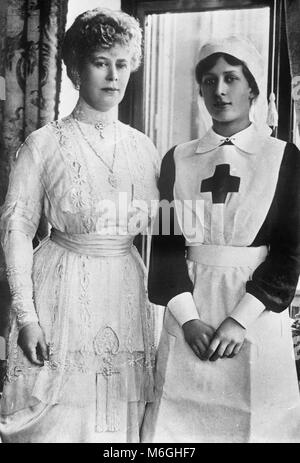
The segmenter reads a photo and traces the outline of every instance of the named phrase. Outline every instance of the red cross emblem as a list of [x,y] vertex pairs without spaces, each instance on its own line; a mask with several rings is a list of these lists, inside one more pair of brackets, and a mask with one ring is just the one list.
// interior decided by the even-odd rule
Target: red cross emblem
[[233,192],[238,192],[240,184],[240,177],[230,175],[230,164],[220,164],[215,167],[215,171],[213,176],[209,178],[205,179],[201,182],[201,192],[212,192],[212,200],[213,204],[224,204],[226,200],[228,193]]

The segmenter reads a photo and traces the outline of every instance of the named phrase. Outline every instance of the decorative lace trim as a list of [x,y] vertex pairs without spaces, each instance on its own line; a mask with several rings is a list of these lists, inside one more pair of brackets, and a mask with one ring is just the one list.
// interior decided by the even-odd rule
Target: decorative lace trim
[[[62,371],[66,374],[82,374],[84,375],[92,373],[100,374],[107,378],[115,374],[119,374],[124,367],[128,366],[133,369],[138,368],[145,370],[149,368],[149,363],[145,357],[145,353],[142,351],[113,353],[111,350],[107,352],[102,356],[94,353],[82,352],[69,353],[65,361],[63,362],[56,359],[56,352],[53,344],[49,344],[49,361],[45,361],[43,368],[52,371]],[[25,377],[29,373],[37,374],[42,368],[29,365],[15,365],[10,368],[8,364],[5,379],[9,382],[13,382],[21,376]],[[18,348],[15,344],[14,357],[16,361],[18,357]],[[109,326],[104,329],[112,330]],[[10,358],[10,364],[14,363]],[[152,362],[151,367],[154,367]]]
[[142,155],[144,150],[139,146],[136,129],[129,128],[129,140],[130,148],[129,154],[130,158],[129,159],[130,169],[132,173],[133,178],[134,190],[134,199],[145,199],[147,196],[145,190],[145,170],[146,172],[145,161],[143,155]]
[[90,334],[91,322],[92,324],[90,309],[89,309],[91,301],[89,295],[89,285],[90,281],[88,269],[88,264],[89,256],[80,256],[80,292],[79,301],[81,305],[82,309],[80,312],[80,316],[82,321],[80,324],[81,328],[81,352],[83,353],[89,350],[90,340]]
[[34,306],[31,288],[28,284],[28,269],[25,265],[23,266],[19,265],[17,266],[8,266],[6,270],[7,279],[9,283],[12,300],[11,309],[15,312],[17,319],[18,326],[23,326],[27,323],[32,322],[38,322],[38,318]]
[[67,162],[71,178],[72,184],[71,201],[76,211],[79,211],[85,209],[91,204],[90,189],[87,180],[87,174],[84,170],[83,166],[76,156],[73,142],[72,141],[76,136],[72,122],[70,118],[65,118],[64,120],[51,122],[50,125],[53,129],[58,139],[60,147],[64,154],[64,158]]

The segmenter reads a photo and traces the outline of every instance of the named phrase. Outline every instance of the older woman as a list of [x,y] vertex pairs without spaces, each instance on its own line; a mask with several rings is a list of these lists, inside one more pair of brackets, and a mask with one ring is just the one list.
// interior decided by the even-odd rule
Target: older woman
[[166,442],[300,442],[300,402],[289,320],[287,308],[293,298],[300,269],[300,153],[294,145],[271,137],[265,122],[251,122],[257,106],[260,117],[264,99],[261,72],[263,68],[260,56],[253,45],[245,39],[231,37],[206,44],[201,50],[196,75],[204,101],[213,121],[212,127],[203,138],[172,148],[163,159],[159,184],[161,199],[175,200],[177,227],[183,234],[159,235],[153,237],[149,287],[149,297],[153,302],[167,306],[159,349],[156,376],[157,400],[148,406],[143,431],[145,441]]
[[[1,435],[4,442],[137,442],[145,403],[152,398],[153,333],[151,308],[146,298],[144,265],[132,243],[135,235],[147,227],[149,220],[147,208],[134,207],[134,201],[143,200],[146,205],[157,196],[156,182],[159,160],[155,148],[146,136],[117,120],[116,107],[123,97],[131,73],[138,68],[141,52],[141,32],[136,20],[124,13],[96,8],[79,16],[66,34],[63,49],[63,56],[69,76],[79,92],[79,100],[71,115],[33,132],[19,150],[11,175],[9,187],[1,221],[2,241],[6,257],[7,271],[13,299],[11,328],[8,349],[8,367],[1,405]],[[43,209],[52,228],[51,236],[33,253],[31,244]]]

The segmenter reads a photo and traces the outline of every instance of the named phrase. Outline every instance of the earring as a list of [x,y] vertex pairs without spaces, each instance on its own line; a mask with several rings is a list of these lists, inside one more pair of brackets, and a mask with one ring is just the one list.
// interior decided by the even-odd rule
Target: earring
[[81,82],[80,76],[78,71],[76,70],[72,70],[72,78],[74,86],[76,90],[80,90]]

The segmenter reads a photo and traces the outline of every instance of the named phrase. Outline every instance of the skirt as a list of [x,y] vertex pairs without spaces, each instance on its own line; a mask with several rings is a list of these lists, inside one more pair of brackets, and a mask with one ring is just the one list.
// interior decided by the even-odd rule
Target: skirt
[[109,256],[97,256],[73,252],[47,238],[35,253],[33,269],[34,299],[37,312],[49,349],[49,361],[45,361],[42,367],[31,365],[17,344],[18,330],[14,316],[12,320],[8,344],[8,365],[1,404],[0,434],[4,442],[137,442],[145,403],[153,399],[154,332],[152,307],[146,296],[146,275],[144,265],[136,249],[132,245],[126,254]]
[[[226,443],[277,442],[300,442],[300,402],[291,331],[291,324],[287,311],[279,314],[265,310],[247,331],[246,339],[240,352],[235,358],[219,359],[214,362],[200,360],[184,340],[183,331],[168,309],[166,309],[160,343],[158,349],[155,377],[155,401],[147,405],[142,434],[142,442],[183,442]],[[245,285],[259,261],[253,251],[245,257],[245,264],[225,251],[221,261],[219,251],[215,260],[188,261],[190,276],[194,284],[194,299],[201,319],[215,328],[227,317],[245,293]]]

